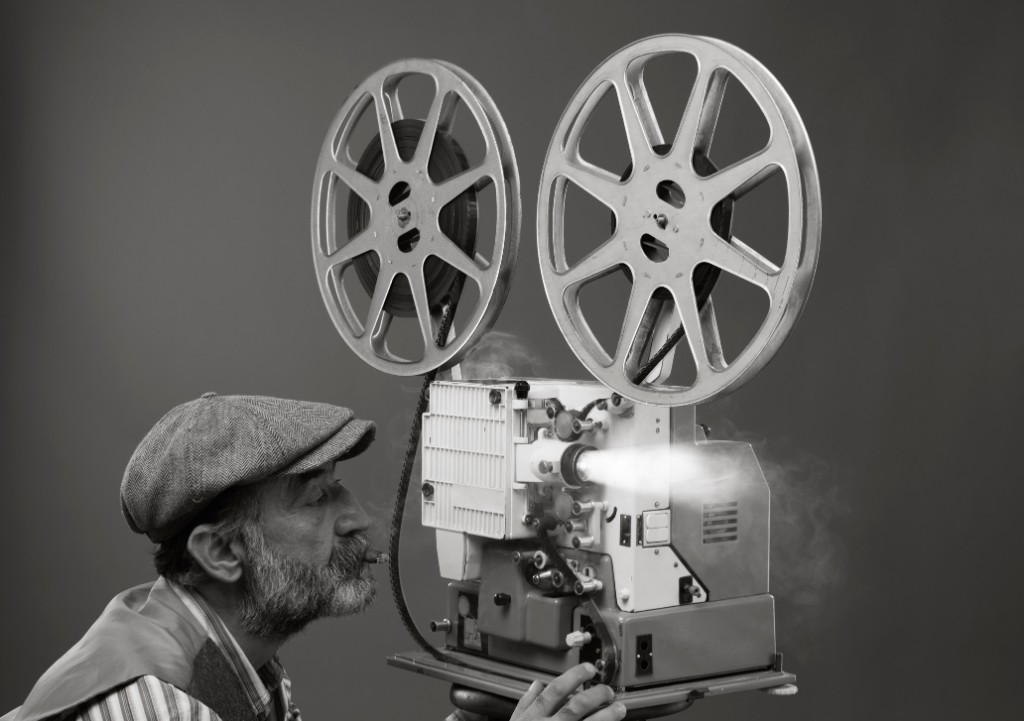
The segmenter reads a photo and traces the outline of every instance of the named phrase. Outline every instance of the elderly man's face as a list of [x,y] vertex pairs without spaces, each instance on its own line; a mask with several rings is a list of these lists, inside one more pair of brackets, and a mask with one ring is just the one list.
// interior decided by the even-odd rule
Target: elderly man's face
[[376,591],[374,579],[364,558],[369,546],[366,534],[370,521],[336,470],[342,470],[342,464],[328,463],[306,474],[271,480],[261,495],[261,522],[258,527],[242,530],[249,558],[244,578],[245,597],[241,611],[241,622],[248,632],[261,637],[279,637],[294,634],[317,617],[345,615],[362,611],[372,602]]

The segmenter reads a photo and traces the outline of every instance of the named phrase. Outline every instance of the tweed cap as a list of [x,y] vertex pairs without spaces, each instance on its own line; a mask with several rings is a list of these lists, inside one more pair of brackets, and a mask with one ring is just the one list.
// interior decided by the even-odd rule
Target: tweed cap
[[356,419],[351,409],[327,404],[256,396],[225,396],[207,392],[200,398],[177,406],[160,419],[140,443],[129,462],[121,486],[122,511],[129,527],[159,543],[172,537],[222,492],[235,486],[253,483],[274,476],[307,471],[327,462],[353,456],[363,451],[373,439],[375,427],[371,421]]

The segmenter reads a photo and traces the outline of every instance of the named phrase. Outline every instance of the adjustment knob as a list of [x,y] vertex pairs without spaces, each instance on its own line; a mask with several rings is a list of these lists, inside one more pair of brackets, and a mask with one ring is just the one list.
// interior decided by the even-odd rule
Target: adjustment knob
[[511,601],[511,596],[507,593],[500,592],[495,594],[493,598],[495,605],[501,607],[510,605]]
[[578,648],[586,645],[590,643],[592,639],[592,634],[585,631],[575,631],[568,634],[565,639],[567,645],[571,648]]

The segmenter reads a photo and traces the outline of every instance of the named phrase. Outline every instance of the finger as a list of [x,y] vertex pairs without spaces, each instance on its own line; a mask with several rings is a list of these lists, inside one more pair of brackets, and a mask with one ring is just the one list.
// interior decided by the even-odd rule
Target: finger
[[585,663],[573,667],[555,679],[539,693],[533,705],[540,712],[542,717],[550,716],[561,707],[570,694],[583,683],[593,677],[597,670],[591,663]]
[[625,705],[620,702],[616,702],[587,717],[585,721],[621,721],[625,716],[627,712]]
[[559,721],[577,721],[589,716],[592,712],[611,703],[614,699],[615,695],[611,688],[605,685],[598,685],[573,695],[554,717]]
[[533,703],[544,688],[544,684],[539,681],[534,681],[517,703],[516,709],[514,715],[525,709]]

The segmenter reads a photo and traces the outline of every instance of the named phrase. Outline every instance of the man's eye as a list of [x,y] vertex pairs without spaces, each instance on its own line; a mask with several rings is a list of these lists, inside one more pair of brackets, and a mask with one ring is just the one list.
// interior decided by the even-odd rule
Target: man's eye
[[310,505],[322,505],[328,500],[329,496],[327,493],[321,490],[315,498],[311,501]]

